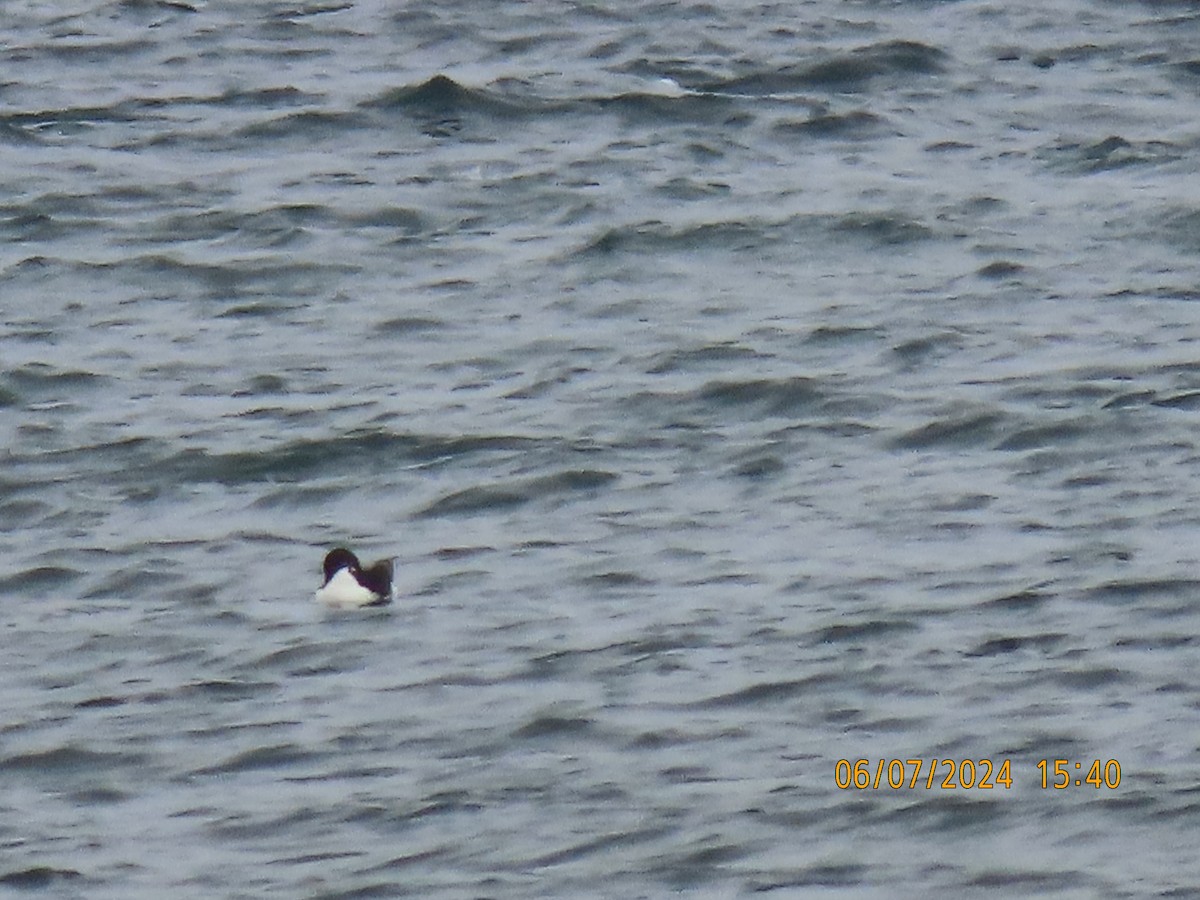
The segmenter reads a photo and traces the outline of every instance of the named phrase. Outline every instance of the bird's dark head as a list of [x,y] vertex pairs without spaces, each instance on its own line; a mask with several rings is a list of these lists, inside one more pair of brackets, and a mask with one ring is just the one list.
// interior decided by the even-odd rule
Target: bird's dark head
[[323,563],[324,575],[326,583],[341,569],[348,568],[353,572],[359,571],[360,567],[359,561],[355,554],[347,549],[339,547],[329,552],[326,556]]

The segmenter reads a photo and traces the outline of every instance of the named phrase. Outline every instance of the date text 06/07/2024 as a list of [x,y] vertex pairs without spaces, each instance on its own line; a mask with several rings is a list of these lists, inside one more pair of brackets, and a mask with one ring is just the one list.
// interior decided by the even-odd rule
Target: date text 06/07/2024
[[[874,761],[867,759],[839,759],[834,768],[835,785],[840,789],[942,789],[1010,789],[1014,783],[1011,760],[971,759],[880,759]],[[1116,759],[1075,762],[1067,759],[1042,759],[1036,763],[1041,788],[1061,790],[1071,787],[1118,788],[1121,781],[1121,765]]]

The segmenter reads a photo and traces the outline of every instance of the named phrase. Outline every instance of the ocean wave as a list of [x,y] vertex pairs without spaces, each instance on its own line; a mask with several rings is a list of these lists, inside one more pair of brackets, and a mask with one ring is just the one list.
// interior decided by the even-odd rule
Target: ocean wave
[[860,240],[882,248],[898,248],[936,238],[937,234],[934,228],[901,211],[865,210],[832,215],[818,214],[799,214],[775,221],[752,217],[684,224],[650,221],[609,227],[573,253],[578,258],[602,258],[630,253],[655,254],[718,251],[732,253],[778,245],[795,245],[812,254],[818,242]]
[[420,517],[437,517],[470,514],[523,505],[545,499],[593,492],[617,480],[618,476],[614,473],[600,470],[572,469],[548,475],[522,479],[514,479],[495,484],[475,486],[452,492],[433,502],[418,512]]
[[82,873],[73,869],[65,869],[46,866],[35,866],[22,869],[15,869],[0,873],[0,885],[19,890],[44,890],[63,882],[71,884],[83,879]]
[[788,378],[774,379],[757,379],[742,381],[712,381],[699,388],[694,396],[701,405],[723,408],[733,408],[753,416],[791,417],[809,413],[826,400],[826,395],[820,388],[817,380],[802,375]]
[[773,132],[783,136],[791,136],[821,138],[831,138],[845,140],[874,140],[886,134],[897,134],[896,130],[890,126],[884,117],[862,110],[853,110],[843,113],[823,112],[802,120],[786,120],[778,122],[773,126]]
[[950,56],[939,48],[918,42],[903,40],[890,40],[860,47],[846,53],[834,53],[816,61],[742,73],[727,79],[705,82],[697,86],[700,90],[718,93],[765,95],[795,94],[812,91],[837,91],[854,92],[866,90],[877,79],[909,80],[937,75],[945,71]]

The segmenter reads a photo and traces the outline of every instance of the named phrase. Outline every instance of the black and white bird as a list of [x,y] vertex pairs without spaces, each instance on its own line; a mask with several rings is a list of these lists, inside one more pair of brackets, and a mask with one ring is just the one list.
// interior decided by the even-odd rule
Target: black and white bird
[[347,549],[339,547],[329,552],[324,559],[324,584],[315,594],[316,600],[330,606],[339,607],[362,607],[387,605],[393,600],[393,561],[389,559],[377,561],[365,569],[355,554]]

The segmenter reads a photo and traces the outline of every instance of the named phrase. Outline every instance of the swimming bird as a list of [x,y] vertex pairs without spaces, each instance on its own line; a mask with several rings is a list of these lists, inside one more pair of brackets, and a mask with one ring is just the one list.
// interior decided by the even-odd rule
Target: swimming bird
[[329,552],[323,561],[324,585],[315,593],[315,599],[330,606],[343,607],[361,607],[386,605],[392,601],[393,561],[388,559],[378,561],[364,569],[357,556],[347,549],[339,547]]

